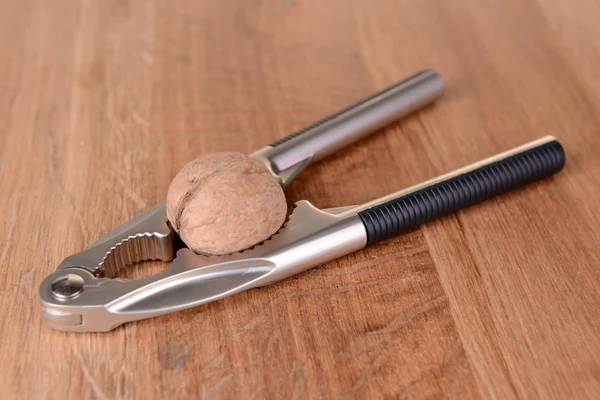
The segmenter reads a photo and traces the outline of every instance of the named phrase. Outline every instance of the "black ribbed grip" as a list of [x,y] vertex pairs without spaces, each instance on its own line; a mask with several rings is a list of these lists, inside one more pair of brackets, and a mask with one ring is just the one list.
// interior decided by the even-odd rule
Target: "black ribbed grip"
[[367,232],[367,245],[369,245],[415,228],[424,223],[457,211],[461,209],[551,175],[561,170],[565,162],[565,153],[559,141],[551,141],[500,160],[407,194],[362,211],[358,213],[364,224]]

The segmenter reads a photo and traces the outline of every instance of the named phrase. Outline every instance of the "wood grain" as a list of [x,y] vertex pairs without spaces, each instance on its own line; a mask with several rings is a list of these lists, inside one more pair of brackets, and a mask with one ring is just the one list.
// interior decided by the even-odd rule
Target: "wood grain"
[[[600,398],[600,238],[600,71],[600,3],[594,0],[416,1],[360,1],[260,0],[245,2],[203,1],[56,1],[0,1],[0,267],[0,388],[3,398],[370,398]],[[423,67],[435,67],[448,81],[447,95],[434,106],[308,169],[287,190],[289,200],[308,199],[320,207],[360,203],[548,134],[557,135],[567,150],[567,166],[560,175],[429,224],[408,234],[338,260],[281,283],[182,312],[126,325],[106,334],[69,334],[50,330],[43,324],[37,291],[39,284],[63,259],[146,208],[163,200],[171,179],[182,166],[197,156],[218,151],[250,152]],[[159,262],[134,265],[125,276],[133,279],[165,267]]]

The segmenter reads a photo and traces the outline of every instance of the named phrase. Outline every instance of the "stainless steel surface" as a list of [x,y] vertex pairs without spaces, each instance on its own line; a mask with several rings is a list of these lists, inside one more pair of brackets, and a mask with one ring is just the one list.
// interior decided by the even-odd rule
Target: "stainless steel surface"
[[76,267],[86,269],[95,275],[109,277],[113,277],[117,275],[119,269],[136,262],[148,260],[159,260],[168,261],[172,260],[174,255],[173,240],[174,236],[171,228],[166,219],[165,203],[162,202],[128,221],[102,237],[85,250],[68,257],[59,265],[58,270],[68,269]]
[[84,287],[84,280],[76,274],[65,273],[54,280],[51,285],[52,292],[54,296],[58,299],[65,299],[72,298],[76,296],[81,293]]
[[77,332],[108,331],[122,323],[155,316],[195,306],[222,298],[254,287],[268,285],[362,248],[366,245],[366,231],[358,215],[340,217],[336,208],[332,212],[317,209],[307,201],[297,202],[296,208],[283,228],[269,240],[249,250],[227,256],[209,257],[198,255],[186,248],[181,249],[167,270],[148,278],[136,280],[124,280],[99,277],[82,268],[68,268],[69,280],[85,282],[78,295],[68,298],[57,298],[51,285],[65,276],[67,269],[59,270],[45,279],[40,288],[43,313],[48,325],[54,329]]
[[556,140],[555,136],[546,136],[539,139],[518,147],[485,159],[456,170],[402,190],[360,205],[348,209],[341,215],[352,215],[364,210],[384,203],[396,198],[409,194],[452,178],[456,176],[464,174],[479,168],[485,165],[488,165],[514,155]]
[[441,96],[444,90],[444,82],[441,76],[432,70],[424,70],[381,92],[377,95],[357,103],[321,121],[306,129],[299,135],[275,147],[268,146],[250,155],[266,164],[275,176],[279,177],[284,187],[298,173],[309,164],[318,161],[334,152],[423,107]]
[[[202,304],[257,286],[267,285],[362,248],[366,245],[366,231],[358,215],[347,212],[348,207],[320,211],[305,201],[301,201],[282,229],[270,239],[252,249],[226,256],[214,257],[200,256],[185,248],[178,251],[174,260],[174,234],[167,220],[164,201],[113,230],[81,252],[68,257],[61,263],[56,272],[47,277],[39,287],[44,318],[49,326],[59,330],[83,332],[107,331],[125,322],[146,318]],[[265,164],[284,186],[288,183],[308,164],[319,159],[434,100],[443,91],[443,81],[435,72],[426,70],[367,100],[356,104],[284,143],[275,147],[268,146],[250,155]],[[148,278],[137,280],[115,279],[120,269],[132,263],[152,259],[173,261],[167,270]]]

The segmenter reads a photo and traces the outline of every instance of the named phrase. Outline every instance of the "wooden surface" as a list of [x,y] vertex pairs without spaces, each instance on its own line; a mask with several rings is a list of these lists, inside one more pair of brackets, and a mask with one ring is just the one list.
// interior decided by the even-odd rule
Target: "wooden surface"
[[[600,4],[597,0],[337,1],[286,0],[238,1],[0,1],[0,305],[0,389],[3,398],[274,398],[600,398],[600,104]],[[250,152],[423,67],[435,67],[447,80],[447,96],[430,108],[306,170],[288,189],[288,200],[309,199],[319,208],[364,202],[550,133],[559,137],[567,151],[567,167],[558,176],[450,216],[408,234],[338,260],[287,281],[182,312],[126,325],[105,334],[70,334],[49,330],[42,322],[37,286],[66,256],[79,251],[117,225],[164,199],[170,180],[182,166],[197,155],[226,150]],[[157,263],[134,266],[124,275],[133,279],[165,266]]]

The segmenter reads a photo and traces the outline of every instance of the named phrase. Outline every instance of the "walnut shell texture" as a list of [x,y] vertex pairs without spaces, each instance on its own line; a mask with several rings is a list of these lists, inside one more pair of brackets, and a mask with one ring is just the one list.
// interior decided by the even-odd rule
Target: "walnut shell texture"
[[243,154],[235,152],[226,152],[207,155],[191,161],[176,175],[169,188],[167,195],[167,216],[173,227],[183,241],[190,249],[199,254],[222,255],[246,249],[269,238],[285,223],[287,204],[282,187],[262,163]]

